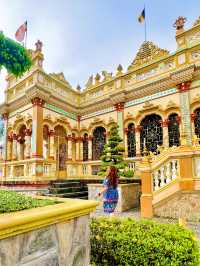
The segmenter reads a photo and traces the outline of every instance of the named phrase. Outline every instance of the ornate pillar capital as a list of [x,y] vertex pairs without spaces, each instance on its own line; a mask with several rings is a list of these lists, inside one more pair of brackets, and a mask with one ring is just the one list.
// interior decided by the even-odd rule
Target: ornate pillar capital
[[81,115],[77,115],[77,120],[79,123],[81,119]]
[[135,132],[138,133],[140,133],[142,129],[142,126],[141,125],[137,125],[135,128]]
[[190,89],[191,81],[188,81],[181,83],[177,85],[177,87],[179,91],[180,92],[184,92],[189,90]]
[[125,103],[123,102],[119,103],[118,103],[114,105],[115,109],[115,110],[119,112],[124,110],[124,107]]
[[160,120],[160,123],[163,128],[166,127],[168,127],[169,123],[169,120],[167,119],[163,119],[165,120]]
[[27,136],[31,136],[32,132],[32,130],[30,129],[26,129],[25,132],[26,137]]
[[53,130],[49,130],[49,136],[54,136],[55,135],[55,131]]
[[191,122],[195,122],[194,121],[196,117],[196,114],[194,113],[192,113],[190,114]]
[[93,136],[91,135],[89,135],[88,140],[91,141],[93,140]]
[[31,100],[31,101],[33,105],[34,106],[38,106],[43,107],[45,102],[44,100],[38,97],[36,97]]

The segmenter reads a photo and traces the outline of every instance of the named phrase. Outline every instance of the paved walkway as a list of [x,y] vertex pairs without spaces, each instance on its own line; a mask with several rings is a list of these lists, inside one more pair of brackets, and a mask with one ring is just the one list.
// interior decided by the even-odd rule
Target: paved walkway
[[[129,217],[137,220],[141,219],[140,212],[140,210],[138,209],[134,209],[121,213],[116,213],[114,216],[122,218],[125,217]],[[187,227],[191,229],[195,234],[198,240],[200,241],[200,222],[188,222],[187,225]],[[178,223],[178,220],[176,219],[168,218],[164,218],[154,217],[152,220],[162,223]],[[91,217],[106,216],[102,211],[97,211],[93,213],[92,212]]]

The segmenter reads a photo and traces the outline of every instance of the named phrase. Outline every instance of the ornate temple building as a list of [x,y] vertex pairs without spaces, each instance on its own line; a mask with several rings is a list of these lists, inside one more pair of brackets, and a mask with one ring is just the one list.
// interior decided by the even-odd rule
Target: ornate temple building
[[78,177],[83,178],[97,174],[100,164],[100,156],[109,134],[109,128],[113,122],[117,123],[125,148],[124,156],[129,163],[129,167],[139,173],[137,165],[144,154],[145,149],[154,154],[159,153],[159,149],[177,146],[183,144],[192,145],[194,139],[200,137],[200,18],[196,20],[192,27],[188,29],[184,29],[185,18],[180,17],[175,21],[177,49],[172,53],[148,41],[143,43],[126,71],[119,64],[115,74],[104,71],[89,78],[83,91],[79,86],[75,89],[69,84],[62,73],[46,73],[43,68],[42,42],[38,41],[35,50],[31,50],[33,65],[30,70],[18,79],[12,75],[7,76],[7,87],[5,91],[5,102],[0,106],[3,122],[1,129],[0,164],[0,170],[1,180],[46,180],[60,178]]

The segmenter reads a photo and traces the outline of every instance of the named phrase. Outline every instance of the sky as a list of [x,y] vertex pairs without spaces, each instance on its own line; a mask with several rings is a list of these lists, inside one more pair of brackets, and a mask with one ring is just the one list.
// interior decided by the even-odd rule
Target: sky
[[[138,23],[138,17],[142,11],[144,6],[144,1],[128,0],[46,0],[40,1],[36,0],[0,0],[0,28],[7,37],[13,38],[17,29],[26,19],[28,23],[27,48],[34,48],[34,44],[39,38],[43,43],[43,50],[45,59],[44,64],[44,69],[47,73],[56,72],[63,72],[66,78],[74,88],[79,84],[83,88],[90,75],[95,75],[104,70],[115,73],[118,65],[121,63],[125,71],[134,58],[140,46],[144,40],[144,24]],[[173,52],[176,48],[175,35],[175,30],[172,25],[177,17],[181,15],[187,17],[186,28],[190,27],[198,16],[200,16],[200,0],[194,0],[186,1],[182,0],[145,0],[147,36],[147,40],[152,41],[160,47]],[[3,68],[0,73],[0,102],[4,101],[5,78],[6,72]]]

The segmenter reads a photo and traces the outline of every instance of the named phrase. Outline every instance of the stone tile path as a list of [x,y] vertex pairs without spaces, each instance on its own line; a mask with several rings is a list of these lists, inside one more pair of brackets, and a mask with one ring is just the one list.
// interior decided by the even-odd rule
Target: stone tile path
[[[141,219],[140,212],[140,210],[138,209],[134,209],[121,213],[115,213],[114,216],[122,218],[125,217],[129,217],[137,220]],[[191,229],[195,234],[198,240],[200,241],[200,222],[188,222],[187,225],[187,227]],[[163,218],[156,217],[151,220],[153,220],[162,223],[176,223],[178,222],[177,219]],[[97,211],[93,213],[92,212],[91,217],[106,216],[108,216],[101,211]]]

